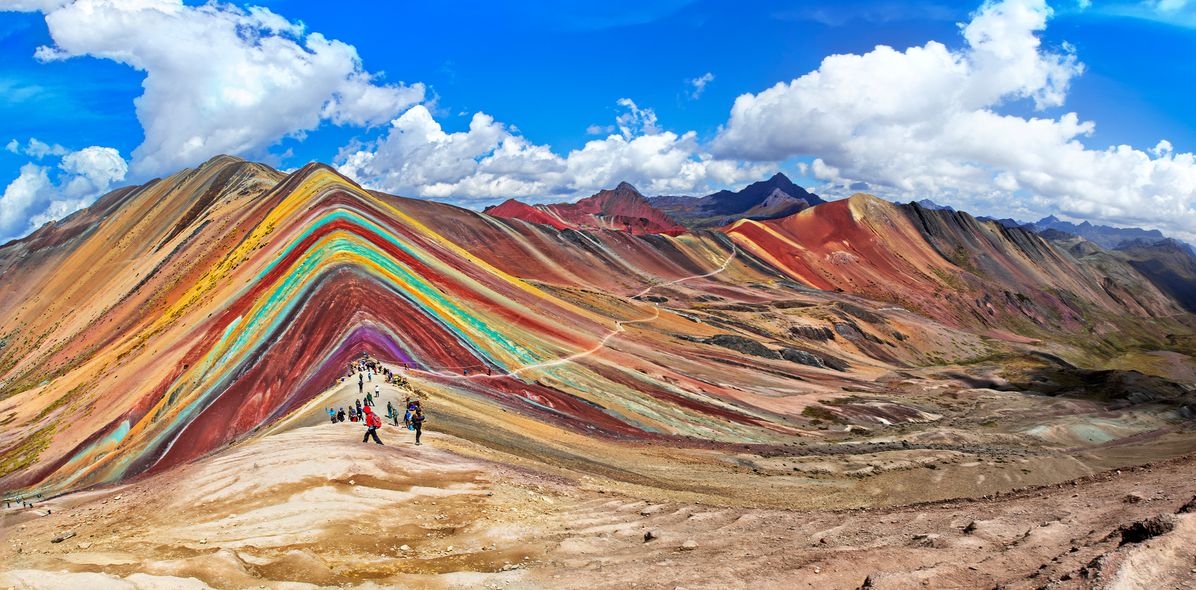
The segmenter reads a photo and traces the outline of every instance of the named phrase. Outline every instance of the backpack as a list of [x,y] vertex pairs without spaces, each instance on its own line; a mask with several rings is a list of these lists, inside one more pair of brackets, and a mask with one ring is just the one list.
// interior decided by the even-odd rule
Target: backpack
[[376,413],[372,413],[367,415],[367,425],[376,428],[381,427],[381,420]]

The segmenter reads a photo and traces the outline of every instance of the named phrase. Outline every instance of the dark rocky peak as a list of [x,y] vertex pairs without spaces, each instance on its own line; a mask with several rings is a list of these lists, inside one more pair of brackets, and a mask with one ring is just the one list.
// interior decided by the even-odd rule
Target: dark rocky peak
[[642,193],[631,184],[629,182],[623,181],[618,184],[613,190],[616,192],[629,192],[633,193],[642,197]]

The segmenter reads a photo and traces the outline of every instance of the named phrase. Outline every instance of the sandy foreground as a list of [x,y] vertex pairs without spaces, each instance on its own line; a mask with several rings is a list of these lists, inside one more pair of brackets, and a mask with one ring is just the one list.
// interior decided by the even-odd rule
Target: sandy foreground
[[1196,458],[1189,457],[986,498],[888,508],[833,511],[749,509],[667,500],[667,492],[655,493],[649,502],[592,477],[522,465],[458,438],[430,431],[418,448],[407,431],[387,425],[381,432],[386,446],[360,443],[361,426],[347,423],[306,426],[254,439],[219,454],[125,485],[75,493],[38,504],[34,510],[6,509],[0,529],[0,587],[23,588],[629,588],[1190,588],[1196,582]]

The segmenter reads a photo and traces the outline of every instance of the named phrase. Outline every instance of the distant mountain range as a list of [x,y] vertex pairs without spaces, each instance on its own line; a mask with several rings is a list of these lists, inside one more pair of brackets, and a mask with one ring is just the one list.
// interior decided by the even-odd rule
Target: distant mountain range
[[740,219],[766,220],[784,217],[825,202],[818,196],[795,184],[781,172],[768,179],[753,183],[739,191],[724,190],[701,197],[685,196],[658,196],[649,198],[648,202],[689,228],[721,227]]
[[795,184],[781,172],[768,179],[753,183],[738,191],[724,190],[700,197],[686,196],[665,196],[645,197],[631,184],[623,182],[613,189],[604,190],[575,202],[531,205],[512,199],[485,209],[485,213],[498,217],[520,219],[531,222],[550,225],[556,228],[623,230],[636,234],[650,233],[676,235],[694,229],[723,227],[741,219],[763,220],[783,218],[824,202],[820,197]]
[[613,189],[601,191],[592,196],[570,203],[531,205],[512,199],[485,209],[485,213],[498,217],[520,219],[531,222],[551,225],[557,229],[605,229],[625,231],[635,234],[653,233],[657,234],[678,235],[686,232],[687,228],[679,224],[668,215],[654,207],[635,187],[625,181]]
[[[1175,242],[1174,246],[1181,248],[1196,256],[1196,248],[1185,242],[1169,238],[1158,230],[1149,230],[1131,227],[1125,228],[1093,224],[1085,220],[1078,224],[1062,220],[1051,214],[1035,222],[1025,222],[1010,218],[998,218],[983,216],[976,218],[982,221],[994,221],[1008,227],[1024,228],[1054,239],[1061,238],[1060,233],[1081,237],[1106,249],[1116,249],[1133,242],[1145,244],[1167,241]],[[915,202],[921,207],[932,210],[956,211],[952,207],[938,204],[928,199],[923,199]]]
[[1152,242],[1167,239],[1159,230],[1146,230],[1138,228],[1121,228],[1092,224],[1087,221],[1077,224],[1061,220],[1052,215],[1022,226],[1039,232],[1049,229],[1061,231],[1082,237],[1095,243],[1105,248],[1117,248],[1126,242],[1139,241]]

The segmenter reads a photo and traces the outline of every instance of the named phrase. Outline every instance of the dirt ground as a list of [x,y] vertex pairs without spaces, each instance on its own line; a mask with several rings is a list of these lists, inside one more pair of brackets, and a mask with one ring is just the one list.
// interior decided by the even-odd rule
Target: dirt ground
[[[758,509],[691,501],[692,495],[632,486],[613,480],[541,466],[433,430],[417,448],[406,431],[385,426],[382,446],[360,443],[361,426],[346,423],[304,426],[259,437],[214,456],[121,486],[80,492],[38,503],[34,509],[6,509],[0,527],[0,588],[302,588],[327,587],[474,588],[1187,588],[1196,583],[1196,457],[1187,457],[996,495],[884,508],[833,510]],[[764,491],[778,478],[742,470],[731,479]],[[934,486],[935,468],[904,469],[906,485]]]

